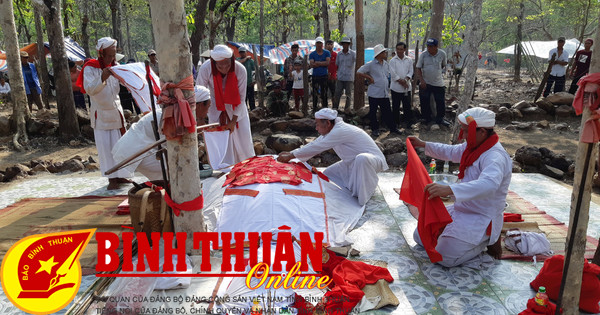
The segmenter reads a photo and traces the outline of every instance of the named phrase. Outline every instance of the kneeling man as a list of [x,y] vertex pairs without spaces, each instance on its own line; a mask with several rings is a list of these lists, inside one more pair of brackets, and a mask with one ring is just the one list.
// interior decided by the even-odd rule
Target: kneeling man
[[[447,267],[462,265],[479,269],[483,263],[492,261],[491,257],[484,253],[488,245],[495,245],[489,248],[488,253],[498,259],[501,252],[499,239],[503,223],[503,213],[512,171],[512,162],[509,155],[498,141],[498,136],[493,129],[495,122],[495,113],[482,108],[471,108],[458,116],[461,126],[461,138],[467,138],[466,143],[455,145],[425,142],[413,136],[409,137],[413,147],[424,147],[427,155],[437,159],[455,162],[460,162],[459,175],[460,183],[445,185],[434,183],[429,184],[424,188],[430,194],[429,198],[442,197],[454,194],[455,204],[446,208],[453,220],[444,230],[438,239],[436,250],[442,255],[443,259],[440,264]],[[415,230],[414,236],[416,242],[422,245],[418,232]]]
[[315,113],[316,129],[320,135],[316,140],[291,152],[281,152],[277,160],[281,162],[287,162],[294,158],[298,159],[304,162],[322,152],[333,149],[342,160],[328,167],[323,173],[335,183],[350,190],[353,196],[358,197],[359,205],[364,205],[374,193],[378,183],[377,172],[387,170],[388,166],[384,155],[367,133],[358,127],[345,123],[342,118],[337,117],[337,111],[328,108],[324,108]]

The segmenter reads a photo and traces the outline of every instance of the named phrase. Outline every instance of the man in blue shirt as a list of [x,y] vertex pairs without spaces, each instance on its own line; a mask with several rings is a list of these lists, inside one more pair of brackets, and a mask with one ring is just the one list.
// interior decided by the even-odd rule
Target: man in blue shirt
[[322,104],[322,108],[328,108],[327,99],[327,91],[328,69],[330,62],[330,52],[323,49],[324,41],[322,37],[316,37],[316,50],[309,54],[310,66],[313,70],[312,77],[313,101],[313,112],[318,111],[318,94],[321,94]]
[[21,51],[20,53],[22,66],[22,70],[25,83],[25,86],[28,102],[29,109],[31,113],[33,110],[33,103],[35,102],[39,110],[43,109],[41,98],[40,99],[41,89],[39,79],[35,65],[32,63],[28,62],[29,56],[27,52]]

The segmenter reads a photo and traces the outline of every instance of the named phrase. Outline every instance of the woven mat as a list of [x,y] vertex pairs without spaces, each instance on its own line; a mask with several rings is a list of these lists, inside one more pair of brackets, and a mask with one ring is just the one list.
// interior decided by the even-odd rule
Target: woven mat
[[[5,208],[0,210],[0,257],[3,257],[10,247],[21,239],[29,235],[96,228],[96,232],[113,232],[119,234],[124,231],[131,231],[121,226],[132,226],[129,215],[116,216],[117,206],[128,197],[120,196],[102,197],[98,196],[86,196],[74,198],[37,198],[25,199]],[[97,257],[97,245],[95,237],[92,237],[80,259],[83,275],[94,274]]]

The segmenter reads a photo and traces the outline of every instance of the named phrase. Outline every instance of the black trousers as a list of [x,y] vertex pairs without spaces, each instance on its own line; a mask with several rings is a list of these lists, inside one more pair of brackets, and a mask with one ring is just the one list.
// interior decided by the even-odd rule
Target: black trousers
[[319,109],[318,104],[318,97],[320,93],[322,103],[322,108],[328,107],[327,100],[327,80],[328,80],[327,76],[312,76],[312,84],[313,106],[313,112],[315,112]]
[[427,84],[424,90],[420,89],[419,93],[421,110],[422,116],[426,123],[430,123],[433,119],[430,104],[430,100],[432,93],[435,100],[437,114],[435,118],[435,123],[441,123],[445,115],[445,87],[443,86],[440,87]]
[[565,83],[566,79],[566,75],[559,77],[551,75],[549,75],[543,95],[545,97],[549,95],[552,88],[553,83],[554,85],[554,93],[556,93],[564,91]]
[[377,119],[377,112],[378,108],[381,108],[381,117],[385,123],[388,127],[391,132],[397,129],[391,111],[390,106],[390,102],[389,98],[380,98],[368,97],[369,103],[369,117],[371,129],[374,133],[379,131],[379,123]]
[[413,114],[411,104],[411,92],[403,92],[405,93],[396,92],[392,90],[391,92],[392,100],[392,114],[396,125],[400,125],[400,103],[402,103],[402,109],[405,123],[409,126],[414,122]]
[[578,81],[584,76],[579,76],[581,77],[577,77],[573,78],[569,91],[569,93],[574,95],[577,92],[578,88],[578,84],[577,86]]
[[251,112],[254,108],[255,110],[255,99],[254,86],[253,84],[247,86],[246,96],[246,100],[249,106]]

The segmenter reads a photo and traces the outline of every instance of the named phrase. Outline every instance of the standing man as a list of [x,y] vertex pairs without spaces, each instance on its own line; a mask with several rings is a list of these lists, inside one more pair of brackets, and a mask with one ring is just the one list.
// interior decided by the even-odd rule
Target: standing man
[[577,52],[574,58],[575,62],[572,69],[571,68],[570,77],[572,78],[572,82],[570,88],[569,93],[575,94],[578,88],[577,83],[580,79],[588,73],[591,62],[592,53],[591,48],[593,45],[593,41],[590,37],[584,41],[584,49]]
[[563,49],[565,42],[565,37],[559,37],[557,41],[557,47],[550,50],[548,60],[549,64],[554,54],[555,56],[555,61],[551,63],[552,67],[549,77],[548,76],[546,87],[543,93],[543,97],[547,97],[550,93],[554,83],[554,93],[556,93],[564,91],[565,84],[566,78],[566,67],[568,64],[568,53]]
[[373,137],[379,137],[379,123],[377,119],[377,111],[380,106],[381,110],[381,116],[388,127],[391,133],[400,133],[397,128],[391,113],[389,95],[389,90],[390,68],[387,59],[387,52],[385,48],[381,43],[374,47],[375,58],[371,61],[360,67],[357,72],[358,77],[369,79],[369,84],[367,93],[369,102],[369,118]]
[[334,100],[335,96],[336,83],[337,79],[337,66],[336,62],[337,58],[337,52],[333,51],[334,45],[334,41],[330,39],[326,41],[326,48],[329,52],[331,56],[330,61],[328,68],[328,78],[327,85],[329,92],[330,90],[332,100]]
[[150,49],[148,52],[148,56],[150,61],[150,66],[157,76],[161,76],[159,74],[159,66],[158,61],[155,50],[154,49]]
[[[496,258],[501,256],[500,237],[503,224],[503,213],[512,171],[512,160],[499,141],[498,135],[494,132],[495,120],[494,112],[477,107],[469,109],[458,116],[463,137],[467,139],[465,143],[453,145],[425,142],[413,136],[408,138],[415,148],[425,148],[425,153],[433,158],[460,163],[459,172],[460,182],[450,185],[431,183],[425,186],[425,191],[429,193],[429,199],[454,195],[455,204],[446,208],[453,221],[447,225],[437,240],[436,251],[442,255],[443,260],[438,263],[446,267],[465,265],[472,268],[480,269],[483,264],[493,261],[487,254]],[[416,228],[413,237],[418,244],[424,245]]]
[[210,88],[211,104],[207,114],[209,119],[209,123],[218,123],[230,132],[228,140],[228,147],[232,149],[231,156],[226,156],[225,160],[230,161],[235,164],[255,155],[254,150],[247,107],[241,105],[246,96],[247,82],[247,75],[246,70],[242,64],[236,61],[233,55],[233,51],[225,45],[216,45],[211,52],[210,60],[202,64],[199,71],[198,78],[198,84]]
[[390,61],[391,83],[392,109],[393,117],[397,125],[400,124],[400,102],[402,102],[404,121],[408,129],[415,122],[413,116],[411,105],[411,81],[413,74],[413,60],[406,55],[405,56],[407,46],[403,41],[396,44],[396,55]]
[[27,96],[28,104],[30,112],[34,111],[32,110],[34,101],[40,111],[43,107],[40,95],[41,93],[41,88],[38,75],[36,68],[34,64],[29,62],[29,54],[25,51],[20,51],[22,70],[25,83],[25,87]]
[[299,48],[299,44],[292,44],[291,49],[291,55],[286,58],[284,62],[284,76],[286,79],[286,84],[287,98],[288,102],[291,94],[292,95],[293,91],[294,77],[293,79],[294,65],[297,60],[302,64],[302,57],[298,55]]
[[330,62],[330,55],[329,51],[323,49],[324,41],[322,37],[317,37],[315,41],[316,43],[316,50],[309,54],[310,66],[313,70],[312,78],[313,112],[316,112],[318,108],[318,95],[320,94],[323,108],[328,108],[327,99],[327,91],[328,69]]
[[344,37],[341,42],[343,49],[337,56],[336,60],[337,70],[337,80],[333,108],[337,110],[343,91],[344,91],[346,95],[345,111],[347,112],[350,110],[351,106],[352,93],[354,78],[356,55],[355,51],[349,49],[351,42],[348,37]]
[[118,94],[120,85],[118,80],[113,76],[110,67],[117,65],[116,58],[117,41],[109,37],[105,37],[98,40],[96,48],[98,52],[98,59],[90,59],[84,65],[76,84],[81,88],[81,92],[90,95],[90,114],[91,126],[94,130],[94,136],[97,149],[101,173],[109,179],[108,190],[117,189],[119,185],[130,182],[126,178],[131,177],[133,173],[123,169],[109,175],[104,175],[106,171],[116,165],[111,150],[125,132],[125,121]]
[[337,117],[337,111],[327,108],[319,110],[315,115],[316,129],[320,136],[310,143],[292,151],[280,153],[277,160],[281,162],[287,162],[295,158],[305,162],[315,155],[330,149],[334,150],[341,160],[325,169],[324,174],[331,180],[340,186],[349,189],[358,199],[359,205],[364,205],[374,193],[378,183],[377,172],[389,169],[386,160],[382,152],[364,130],[350,124],[345,123],[341,117]]
[[251,111],[255,108],[254,87],[254,83],[253,76],[255,69],[255,65],[254,61],[251,57],[247,55],[247,49],[241,45],[238,50],[240,56],[237,60],[243,65],[246,70],[247,75],[247,79],[246,98],[245,100],[248,104]]
[[436,104],[436,112],[435,123],[439,125],[447,126],[451,125],[444,119],[445,113],[445,88],[443,78],[443,74],[445,70],[447,57],[445,51],[438,48],[438,40],[430,37],[427,41],[427,50],[420,55],[416,67],[417,78],[420,82],[419,87],[419,92],[421,112],[426,124],[429,124],[433,120],[430,101],[432,93]]

